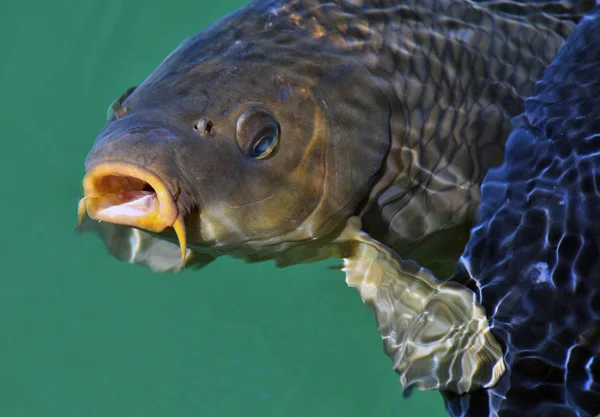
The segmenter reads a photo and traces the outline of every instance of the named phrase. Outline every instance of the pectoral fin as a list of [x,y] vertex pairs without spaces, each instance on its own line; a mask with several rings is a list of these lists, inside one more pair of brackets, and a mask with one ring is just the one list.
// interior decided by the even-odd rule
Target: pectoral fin
[[494,385],[505,371],[501,347],[491,333],[484,310],[476,301],[474,293],[457,283],[439,281],[426,269],[419,267],[416,263],[403,260],[394,252],[360,230],[360,219],[354,218],[337,241],[346,243],[344,262],[347,283],[358,290],[364,303],[374,308],[379,330],[384,341],[385,351],[392,358],[394,369],[400,374],[402,383],[405,388],[448,390],[461,394],[475,389]]

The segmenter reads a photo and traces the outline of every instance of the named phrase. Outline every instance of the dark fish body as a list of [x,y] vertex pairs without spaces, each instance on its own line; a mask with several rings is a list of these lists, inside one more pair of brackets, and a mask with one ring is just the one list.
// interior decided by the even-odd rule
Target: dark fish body
[[600,8],[582,21],[538,83],[533,95],[525,101],[525,109],[508,141],[505,161],[501,167],[491,169],[483,182],[479,224],[475,227],[460,264],[462,269],[455,275],[474,289],[490,318],[492,330],[504,347],[507,371],[495,387],[459,397],[447,395],[449,412],[456,416],[597,416],[600,411],[600,117]]
[[[100,160],[123,159],[126,154],[173,179],[193,197],[180,200],[180,210],[198,222],[197,206],[204,211],[199,227],[188,230],[188,243],[192,246],[211,246],[227,252],[239,249],[239,241],[252,241],[254,247],[274,244],[285,233],[292,233],[287,241],[301,241],[330,234],[351,215],[364,215],[365,230],[404,255],[435,232],[458,226],[466,231],[479,198],[479,183],[488,167],[500,163],[511,117],[521,112],[521,98],[531,93],[534,83],[575,24],[524,6],[509,8],[466,1],[421,0],[398,2],[351,2],[269,1],[254,2],[185,41],[144,82],[120,101],[128,115],[107,125],[97,140],[112,142],[110,146],[95,146],[88,158],[88,168]],[[291,157],[254,164],[230,157],[239,145],[220,140],[220,135],[236,136],[229,121],[240,103],[255,101],[267,106],[282,126],[282,145],[299,148]],[[205,116],[214,123],[214,139],[199,138],[193,124]],[[137,125],[149,130],[155,124],[168,133],[155,140],[145,133],[141,142],[132,137]],[[253,206],[257,201],[273,221],[260,219],[249,227],[236,224],[238,218],[247,222],[258,216]],[[149,161],[148,155],[168,149],[168,158]],[[227,217],[230,227],[212,232],[223,216]],[[221,205],[213,210],[204,200],[208,194]],[[223,177],[238,187],[222,188]],[[293,167],[305,178],[291,178]],[[282,218],[277,214],[281,205],[287,206]],[[115,136],[128,132],[129,137],[116,140]],[[300,195],[307,197],[302,204],[295,203]]]
[[[480,200],[480,185],[488,168],[501,164],[512,118],[523,112],[523,98],[533,94],[535,83],[593,2],[422,0],[416,1],[357,0],[333,1],[255,1],[184,41],[138,86],[130,89],[110,107],[108,125],[100,132],[86,160],[85,195],[78,210],[81,222],[87,212],[113,255],[158,271],[177,271],[183,265],[199,268],[224,253],[253,262],[270,259],[282,266],[334,257],[343,258],[347,283],[358,290],[363,301],[374,308],[384,346],[405,388],[437,389],[458,394],[494,387],[506,370],[503,357],[477,293],[456,282],[439,281],[462,252]],[[487,415],[487,410],[475,404],[472,415]]]

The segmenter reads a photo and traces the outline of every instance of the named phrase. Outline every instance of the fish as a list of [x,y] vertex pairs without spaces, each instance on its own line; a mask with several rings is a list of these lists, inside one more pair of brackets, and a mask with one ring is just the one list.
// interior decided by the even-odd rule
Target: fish
[[385,349],[405,389],[438,390],[458,395],[494,387],[507,371],[503,351],[478,293],[458,279],[448,279],[469,238],[481,198],[480,187],[487,170],[502,163],[512,119],[522,113],[524,99],[533,93],[535,84],[593,2],[418,0],[272,0],[254,1],[185,40],[140,84],[129,89],[108,108],[108,122],[97,136],[85,160],[84,195],[78,205],[78,225],[98,232],[112,255],[127,262],[143,265],[161,273],[202,267],[224,254],[252,262],[272,260],[279,267],[340,257],[348,285],[357,289],[363,302],[373,309]]
[[472,289],[489,316],[492,331],[503,346],[507,371],[494,387],[460,396],[444,393],[451,416],[554,416],[571,417],[598,416],[600,412],[600,225],[600,139],[600,7],[596,9],[582,20],[538,82],[533,94],[526,99],[524,112],[514,120],[515,128],[509,136],[503,164],[489,170],[483,182],[479,216],[453,278]]

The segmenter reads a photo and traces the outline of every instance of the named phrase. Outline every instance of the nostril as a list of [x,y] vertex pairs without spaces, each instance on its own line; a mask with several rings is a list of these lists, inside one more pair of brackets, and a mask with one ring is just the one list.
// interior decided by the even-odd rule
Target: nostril
[[205,131],[209,134],[211,134],[213,126],[213,122],[210,120],[208,120],[206,124]]
[[212,134],[214,123],[210,120],[206,118],[205,118],[198,120],[194,125],[194,129],[200,132],[203,136],[207,136]]

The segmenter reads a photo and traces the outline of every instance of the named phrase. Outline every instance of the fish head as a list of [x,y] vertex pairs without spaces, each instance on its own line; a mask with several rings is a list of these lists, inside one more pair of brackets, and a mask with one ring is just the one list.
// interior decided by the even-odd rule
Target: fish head
[[320,238],[333,232],[362,205],[382,166],[390,145],[389,128],[389,106],[376,81],[359,62],[336,56],[322,59],[275,50],[270,54],[220,54],[212,58],[190,57],[192,45],[184,45],[169,56],[139,87],[130,89],[110,107],[108,123],[97,137],[86,159],[86,175],[83,181],[85,195],[80,205],[80,218],[85,211],[92,219],[147,231],[166,239],[179,240],[184,254],[186,245],[195,250],[213,250],[219,253],[250,252],[284,243],[303,242]]

